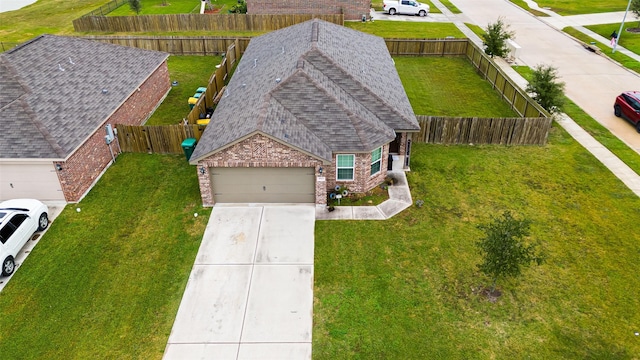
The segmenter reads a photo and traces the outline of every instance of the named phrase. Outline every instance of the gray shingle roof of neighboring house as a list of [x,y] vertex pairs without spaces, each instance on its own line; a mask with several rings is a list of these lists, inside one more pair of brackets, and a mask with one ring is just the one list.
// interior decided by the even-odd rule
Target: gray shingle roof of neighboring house
[[252,39],[239,64],[191,159],[193,163],[259,131],[319,158],[331,161],[333,152],[367,152],[395,139],[395,131],[418,131],[419,126],[383,38],[366,34],[327,22],[315,19]]
[[167,58],[169,54],[68,37],[43,35],[0,55],[0,136],[0,158],[43,158],[62,159],[67,157],[93,133]]

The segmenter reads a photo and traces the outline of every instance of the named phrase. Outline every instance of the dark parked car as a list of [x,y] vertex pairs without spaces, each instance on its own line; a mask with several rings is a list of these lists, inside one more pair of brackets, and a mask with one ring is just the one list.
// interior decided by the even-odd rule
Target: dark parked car
[[616,99],[614,106],[614,114],[618,117],[622,117],[626,119],[635,125],[637,131],[640,133],[640,91],[628,91],[619,95]]

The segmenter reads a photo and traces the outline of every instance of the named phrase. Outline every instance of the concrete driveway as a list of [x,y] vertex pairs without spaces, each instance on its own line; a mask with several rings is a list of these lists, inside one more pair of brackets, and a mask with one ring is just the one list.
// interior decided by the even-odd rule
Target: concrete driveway
[[28,256],[34,248],[44,236],[44,235],[50,228],[51,224],[64,209],[67,204],[62,201],[43,201],[48,206],[49,212],[48,216],[50,224],[47,229],[42,232],[34,234],[31,240],[27,242],[15,258],[16,266],[15,272],[10,277],[0,277],[0,292],[3,290],[15,274],[20,268]]
[[557,68],[562,81],[566,82],[566,93],[568,97],[632,148],[640,153],[640,136],[631,124],[613,115],[613,101],[622,91],[640,89],[640,77],[606,58],[585,50],[580,44],[560,31],[545,23],[542,18],[537,18],[506,0],[452,0],[453,4],[463,12],[460,17],[463,21],[473,23],[483,27],[494,22],[501,16],[515,33],[515,40],[521,47],[518,54],[519,61],[531,67],[541,64],[548,64]]
[[216,205],[213,209],[175,320],[164,355],[165,360],[184,359],[311,359],[314,239],[315,205],[303,205],[235,206],[231,205]]

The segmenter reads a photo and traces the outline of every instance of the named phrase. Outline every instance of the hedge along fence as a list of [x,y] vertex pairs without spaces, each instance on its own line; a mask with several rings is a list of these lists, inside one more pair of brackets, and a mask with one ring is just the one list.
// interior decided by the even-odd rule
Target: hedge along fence
[[441,117],[417,115],[421,130],[412,137],[413,141],[438,144],[490,144],[513,145],[542,145],[546,144],[552,119],[543,117],[537,118],[488,118],[466,117]]
[[233,14],[167,14],[165,15],[113,16],[114,17],[100,16],[86,16],[73,20],[73,24],[75,32],[173,32],[196,31],[272,31],[317,18],[340,25],[344,25],[344,14],[320,14],[316,15],[308,14],[261,15]]
[[241,55],[249,44],[250,38],[220,37],[212,37],[208,36],[196,37],[164,36],[83,36],[83,38],[96,41],[151,50],[163,51],[175,55],[200,55],[204,56],[213,55],[219,55],[223,53],[227,53],[229,46],[235,45]]
[[158,153],[162,154],[179,153],[183,153],[182,143],[185,139],[190,138],[200,139],[206,127],[192,124],[180,125],[144,126],[136,126],[116,124],[117,136],[121,151],[125,152],[146,153]]

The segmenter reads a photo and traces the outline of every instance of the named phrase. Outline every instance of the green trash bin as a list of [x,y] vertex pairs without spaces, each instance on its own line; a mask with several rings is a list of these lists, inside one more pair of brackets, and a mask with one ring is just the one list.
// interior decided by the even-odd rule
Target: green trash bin
[[189,160],[195,148],[196,144],[196,139],[194,138],[188,138],[183,141],[181,145],[185,154],[187,161]]

